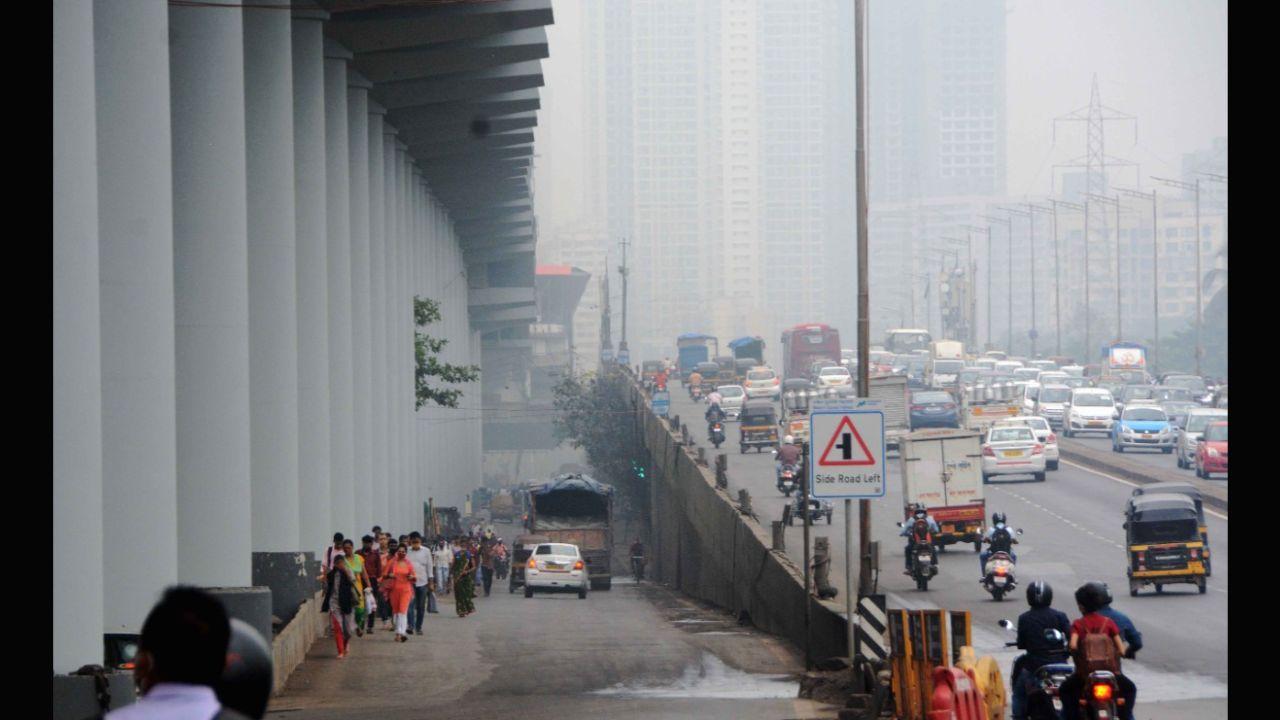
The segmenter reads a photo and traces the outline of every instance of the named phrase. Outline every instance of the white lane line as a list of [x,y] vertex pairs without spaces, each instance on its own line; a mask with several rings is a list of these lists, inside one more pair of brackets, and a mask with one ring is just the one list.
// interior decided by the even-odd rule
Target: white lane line
[[[1074,467],[1078,469],[1128,486],[1137,488],[1143,485],[1119,478],[1090,467],[1066,460],[1060,460],[1061,463]],[[1205,507],[1205,512],[1223,520],[1228,520],[1228,516],[1212,509]]]

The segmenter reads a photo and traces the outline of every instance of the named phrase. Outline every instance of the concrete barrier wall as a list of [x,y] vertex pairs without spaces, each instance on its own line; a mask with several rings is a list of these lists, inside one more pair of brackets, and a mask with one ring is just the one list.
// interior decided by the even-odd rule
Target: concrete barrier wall
[[328,619],[326,614],[320,611],[323,593],[317,591],[314,596],[303,602],[294,617],[272,640],[273,672],[273,695],[278,694],[283,690],[290,674],[304,661],[309,650],[315,640],[323,634],[323,629]]
[[[740,616],[745,611],[754,627],[787,639],[802,651],[805,647],[803,570],[782,553],[772,551],[770,531],[754,518],[740,513],[736,499],[715,486],[714,470],[696,464],[693,453],[680,445],[680,435],[649,410],[647,399],[638,388],[633,388],[637,417],[652,463],[650,539],[653,577],[693,597],[727,609]],[[810,596],[812,656],[815,661],[834,656],[847,656],[846,623],[843,616]]]

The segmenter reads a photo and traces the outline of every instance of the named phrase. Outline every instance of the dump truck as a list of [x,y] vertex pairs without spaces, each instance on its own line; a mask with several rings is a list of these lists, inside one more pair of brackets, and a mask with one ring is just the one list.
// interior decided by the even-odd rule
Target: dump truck
[[942,428],[920,430],[909,433],[900,440],[900,460],[904,508],[904,522],[909,521],[916,506],[922,503],[939,525],[940,531],[934,539],[938,548],[957,543],[973,543],[976,551],[981,552],[984,520],[986,516],[981,464],[981,434],[975,430]]
[[577,545],[587,567],[591,588],[608,590],[611,585],[610,559],[613,542],[611,522],[614,488],[581,473],[559,475],[529,490],[531,504],[526,525],[529,533],[545,536],[551,541]]

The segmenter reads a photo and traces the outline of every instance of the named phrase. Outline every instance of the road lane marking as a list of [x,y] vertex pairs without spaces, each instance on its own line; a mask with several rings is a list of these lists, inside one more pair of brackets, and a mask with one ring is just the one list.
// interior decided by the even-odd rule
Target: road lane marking
[[[1078,469],[1122,484],[1137,488],[1143,485],[1119,478],[1090,467],[1066,460],[1060,460],[1061,463],[1074,467]],[[1203,511],[1223,520],[1228,520],[1228,516],[1206,507]]]

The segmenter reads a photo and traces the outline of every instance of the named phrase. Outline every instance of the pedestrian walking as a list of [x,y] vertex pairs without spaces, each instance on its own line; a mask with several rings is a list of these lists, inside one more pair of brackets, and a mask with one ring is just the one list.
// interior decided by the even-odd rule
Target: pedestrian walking
[[[366,534],[362,539],[362,547],[358,554],[363,562],[366,579],[365,589],[371,589],[377,595],[375,579],[381,578],[381,556],[379,550],[374,544],[374,537]],[[370,610],[369,603],[365,603],[366,616],[365,631],[371,633],[375,628],[375,614],[380,614],[382,603],[375,600],[376,610]]]
[[446,593],[450,592],[449,575],[450,567],[452,563],[453,555],[450,544],[444,538],[438,538],[433,558],[435,562],[437,591]]
[[327,612],[340,659],[347,657],[349,640],[354,627],[354,609],[357,601],[354,575],[346,565],[346,557],[342,554],[335,554],[332,559],[332,567],[326,577],[325,593],[321,608],[322,612]]
[[[395,553],[391,545],[390,534],[383,532],[378,537],[379,571],[377,577],[381,580],[385,569],[393,558]],[[384,583],[380,583],[377,591],[379,596],[378,609],[378,616],[383,622],[382,629],[388,631],[392,630],[391,621],[392,616],[391,605]]]
[[393,615],[397,642],[407,642],[409,606],[413,596],[413,588],[416,581],[413,565],[407,557],[408,546],[398,546],[396,553],[384,569],[384,582],[387,586],[387,592]]
[[479,570],[485,597],[489,597],[495,569],[494,564],[494,541],[487,539],[482,542],[480,550],[480,566]]
[[355,552],[353,540],[347,539],[344,543],[343,548],[348,568],[351,572],[356,584],[356,591],[358,600],[355,609],[355,631],[357,636],[363,636],[366,610],[364,589],[371,586],[369,575],[367,574],[363,557]]
[[423,545],[420,532],[414,531],[409,535],[409,549],[406,556],[413,564],[416,580],[414,590],[413,600],[408,613],[408,622],[410,630],[421,636],[425,610],[425,604],[430,592],[430,586],[433,576],[433,559],[431,551]]
[[507,578],[509,571],[508,551],[502,539],[499,539],[494,550],[494,554],[495,568],[497,572],[497,579],[502,580]]
[[456,610],[459,617],[465,617],[474,612],[475,582],[474,576],[477,565],[475,556],[470,547],[463,544],[455,554],[451,572],[453,583]]

